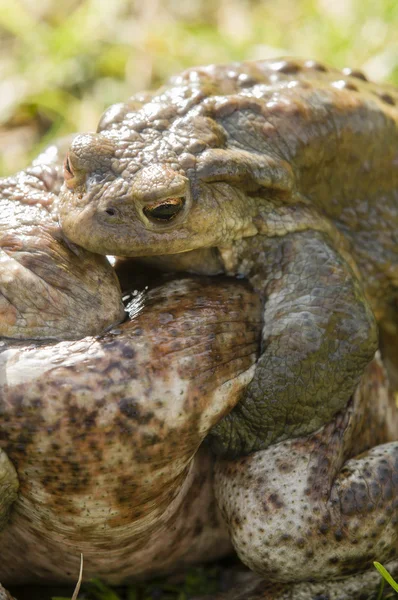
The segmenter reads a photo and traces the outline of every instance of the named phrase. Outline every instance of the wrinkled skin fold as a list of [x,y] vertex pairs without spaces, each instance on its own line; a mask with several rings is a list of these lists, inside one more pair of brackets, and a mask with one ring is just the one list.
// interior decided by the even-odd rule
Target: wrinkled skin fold
[[[346,403],[366,366],[377,348],[377,325],[358,281],[346,263],[320,233],[307,231],[278,238],[254,237],[241,241],[239,249],[240,260],[250,266],[245,273],[261,296],[267,298],[264,309],[264,324],[262,334],[262,354],[257,364],[255,377],[249,386],[243,399],[212,431],[213,449],[221,455],[241,455],[280,440],[296,437],[317,429],[332,418]],[[249,257],[255,253],[258,258],[256,265],[251,264]]]
[[85,579],[96,576],[114,584],[166,573],[193,563],[223,556],[232,551],[229,536],[216,504],[213,491],[213,460],[208,449],[199,447],[214,424],[238,402],[240,395],[252,377],[258,350],[261,325],[261,306],[256,295],[245,285],[231,281],[184,280],[167,283],[149,291],[130,308],[135,317],[102,337],[87,337],[81,340],[37,345],[15,342],[3,347],[0,356],[0,445],[18,472],[19,492],[8,523],[0,533],[0,581],[6,584],[28,582],[74,582],[79,569],[80,552],[84,553]]
[[0,337],[15,339],[77,339],[84,336],[102,333],[106,328],[122,321],[125,315],[120,296],[120,289],[116,276],[105,258],[95,255],[67,242],[60,231],[57,210],[59,186],[63,182],[59,162],[66,145],[65,141],[60,143],[60,149],[54,145],[45,152],[27,169],[14,176],[0,179]]
[[373,84],[361,73],[349,70],[339,71],[313,61],[282,59],[193,68],[175,77],[161,90],[110,108],[100,122],[97,133],[77,136],[70,147],[60,199],[60,218],[63,231],[70,241],[96,253],[136,257],[170,268],[247,277],[265,304],[262,352],[253,381],[236,409],[213,432],[213,448],[220,456],[239,457],[291,436],[310,434],[344,408],[378,346],[377,324],[397,341],[397,316],[398,262],[397,258],[398,198],[398,94],[396,88]]

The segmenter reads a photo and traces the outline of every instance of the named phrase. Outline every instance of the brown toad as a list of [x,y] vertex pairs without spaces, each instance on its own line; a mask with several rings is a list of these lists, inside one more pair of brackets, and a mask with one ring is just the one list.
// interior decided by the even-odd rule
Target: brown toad
[[63,231],[70,240],[96,253],[158,258],[158,264],[208,273],[223,272],[248,278],[265,301],[262,352],[254,379],[237,407],[214,429],[214,447],[219,453],[233,456],[267,447],[270,443],[313,432],[344,407],[378,345],[377,321],[396,343],[396,309],[398,274],[398,94],[395,88],[370,83],[362,73],[348,70],[341,72],[312,61],[285,59],[193,68],[172,79],[169,85],[150,95],[137,95],[125,104],[112,106],[102,119],[97,133],[78,136],[73,142],[65,164],[66,184],[61,192],[60,215]]
[[[397,570],[398,468],[398,416],[384,371],[377,359],[368,366],[348,407],[314,435],[277,444],[242,460],[216,462],[206,447],[198,448],[208,432],[234,405],[253,375],[261,329],[261,303],[244,282],[203,278],[167,282],[148,291],[144,302],[136,301],[130,308],[131,319],[105,335],[55,343],[1,340],[0,352],[0,580],[7,583],[42,581],[75,581],[81,551],[85,556],[85,578],[95,575],[114,583],[171,571],[188,564],[224,555],[231,550],[227,528],[240,557],[255,571],[278,584],[266,585],[253,575],[239,597],[274,598],[312,599],[323,592],[340,599],[360,597],[364,585],[377,585],[377,573],[356,574],[377,558]],[[31,271],[36,274],[43,258],[36,248],[49,248],[44,257],[50,272],[55,273],[76,249],[46,243],[49,233],[37,211],[37,227],[22,256],[26,271],[3,271],[0,286]],[[31,206],[53,201],[53,192],[37,185],[48,176],[48,164],[35,170],[36,179],[19,177],[2,188],[7,197],[24,181],[23,193],[14,201],[23,202],[32,226]],[[96,314],[97,306],[89,296],[76,310]],[[35,288],[31,288],[32,306],[42,308]],[[90,285],[90,275],[83,267],[80,286]],[[135,284],[136,274],[126,273],[123,280]],[[90,265],[90,253],[82,253],[83,264]],[[335,582],[334,577],[348,576],[347,580]],[[45,311],[37,316],[45,322]],[[93,320],[85,320],[88,331]],[[59,239],[52,227],[52,239]],[[114,290],[112,277],[107,285]],[[72,288],[71,308],[75,308]]]

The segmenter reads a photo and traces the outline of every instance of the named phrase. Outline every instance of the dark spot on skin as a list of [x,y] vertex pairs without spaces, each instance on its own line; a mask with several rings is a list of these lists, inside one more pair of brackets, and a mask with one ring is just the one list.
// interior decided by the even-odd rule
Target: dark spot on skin
[[123,398],[119,400],[119,409],[121,413],[129,419],[133,420],[145,425],[149,423],[154,416],[153,412],[142,413],[138,403],[137,399],[133,397]]
[[291,472],[294,470],[294,466],[293,464],[286,461],[282,461],[284,462],[277,462],[277,467],[280,472],[286,474]]
[[309,69],[315,70],[319,72],[327,72],[327,68],[325,66],[318,62],[317,61],[309,60],[304,63],[304,66]]
[[121,350],[122,354],[124,358],[130,360],[134,358],[135,356],[135,351],[132,347],[131,345],[122,345]]
[[368,81],[368,80],[364,73],[358,70],[353,69],[349,68],[344,68],[342,71],[344,74],[349,76],[354,77],[363,81]]
[[98,411],[94,410],[84,416],[82,423],[86,429],[91,429],[95,427],[98,414]]
[[274,493],[269,496],[269,501],[273,506],[274,508],[279,509],[284,507],[285,505],[278,495],[277,493]]
[[379,98],[384,102],[387,104],[394,106],[395,106],[396,103],[394,99],[390,94],[386,93],[381,93],[383,94],[379,94]]
[[340,530],[336,530],[334,534],[336,541],[341,541],[343,538],[344,537],[342,531]]
[[300,72],[301,68],[297,63],[290,61],[282,61],[274,65],[273,70],[279,72],[287,74],[295,74],[299,72]]
[[345,82],[345,89],[352,91],[358,92],[358,87],[354,84],[350,82]]
[[119,409],[127,418],[136,420],[138,421],[140,417],[140,410],[138,407],[136,398],[124,398],[119,401]]

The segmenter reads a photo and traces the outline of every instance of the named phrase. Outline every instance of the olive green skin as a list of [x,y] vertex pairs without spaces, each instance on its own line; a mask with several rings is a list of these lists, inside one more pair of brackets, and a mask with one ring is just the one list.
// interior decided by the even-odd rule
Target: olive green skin
[[[157,92],[133,97],[129,102],[111,107],[101,120],[97,133],[77,136],[70,147],[66,173],[67,180],[60,195],[60,222],[65,235],[76,244],[97,253],[144,257],[163,266],[213,274],[218,272],[247,277],[264,301],[263,350],[255,376],[242,401],[213,431],[214,448],[220,455],[239,456],[268,446],[273,442],[313,432],[344,407],[378,346],[378,325],[396,339],[396,306],[398,278],[398,130],[397,89],[370,83],[362,73],[348,70],[341,72],[312,61],[283,59],[194,68],[172,79],[168,85]],[[154,218],[154,207],[171,201],[181,208],[170,221]]]

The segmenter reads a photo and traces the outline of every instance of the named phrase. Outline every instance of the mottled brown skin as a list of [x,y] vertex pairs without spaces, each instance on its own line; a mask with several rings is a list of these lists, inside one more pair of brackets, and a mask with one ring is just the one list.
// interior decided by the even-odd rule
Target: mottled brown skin
[[[1,443],[19,472],[20,492],[9,523],[0,536],[2,555],[0,578],[6,583],[29,581],[75,581],[81,550],[85,557],[85,577],[98,576],[114,584],[168,572],[188,564],[221,556],[231,550],[225,524],[241,559],[270,583],[263,583],[253,574],[234,592],[236,600],[316,600],[322,592],[333,600],[356,600],[377,587],[379,578],[371,572],[360,574],[377,558],[397,573],[398,502],[398,442],[397,411],[381,364],[376,359],[369,365],[347,410],[314,435],[277,444],[243,459],[214,463],[206,448],[197,448],[216,420],[238,400],[240,390],[252,376],[261,318],[259,302],[248,290],[234,283],[182,281],[167,284],[148,293],[144,307],[136,306],[133,320],[103,337],[34,347],[13,343],[0,355],[1,367],[7,369],[9,385],[0,388],[2,420],[0,430]],[[213,488],[222,512],[216,507]]]
[[398,573],[398,416],[394,399],[378,357],[368,366],[354,395],[345,411],[337,415],[333,421],[311,436],[279,443],[265,450],[234,461],[218,460],[215,472],[215,493],[224,518],[228,525],[234,545],[241,559],[258,575],[241,572],[227,594],[208,597],[202,600],[341,600],[367,600],[380,587],[380,576],[373,567],[373,560],[381,561],[396,578]]
[[42,345],[28,345],[22,342],[4,345],[0,354],[0,448],[6,453],[18,472],[19,493],[7,525],[0,534],[0,581],[5,584],[40,581],[75,581],[79,570],[80,552],[84,553],[84,579],[95,576],[112,583],[122,583],[130,579],[165,573],[195,562],[213,559],[232,551],[225,524],[216,505],[213,492],[213,460],[208,450],[198,448],[212,427],[238,400],[241,392],[253,376],[261,328],[261,305],[256,295],[246,285],[229,280],[185,280],[166,283],[138,297],[131,309],[132,319],[104,336]]
[[66,149],[65,141],[59,146],[50,146],[30,167],[14,176],[0,179],[0,338],[23,339],[74,339],[101,333],[107,328],[123,320],[125,316],[117,277],[105,258],[91,253],[67,241],[60,230],[58,222],[58,192],[63,180],[59,157]]
[[132,98],[128,103],[112,107],[101,120],[98,133],[78,136],[71,146],[65,166],[66,184],[61,192],[60,217],[64,233],[71,241],[95,252],[149,258],[165,267],[189,269],[199,272],[218,272],[247,277],[265,301],[262,351],[255,377],[238,406],[213,430],[214,448],[220,455],[239,456],[278,441],[314,431],[345,406],[378,345],[378,324],[396,340],[397,330],[396,306],[398,277],[397,244],[398,216],[398,96],[396,88],[369,83],[362,73],[346,70],[341,72],[311,61],[285,59],[197,68],[186,71],[156,93]]

